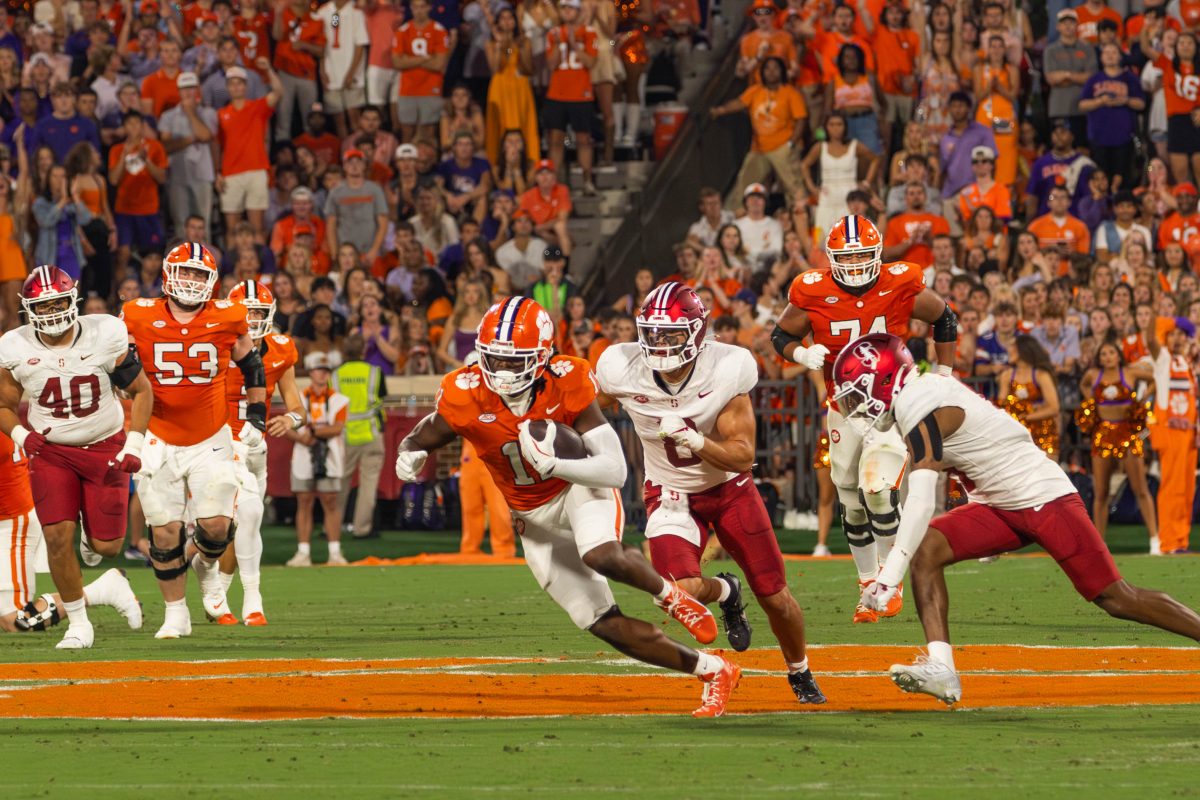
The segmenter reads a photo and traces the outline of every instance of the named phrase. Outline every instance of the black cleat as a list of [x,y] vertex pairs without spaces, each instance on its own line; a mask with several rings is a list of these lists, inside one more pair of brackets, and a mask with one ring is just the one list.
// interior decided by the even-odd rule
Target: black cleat
[[719,603],[722,614],[722,620],[730,646],[736,651],[741,652],[746,650],[750,647],[752,630],[744,611],[745,607],[741,599],[741,584],[739,579],[734,575],[727,573],[719,573],[716,577],[727,582],[731,588],[729,596],[726,600]]
[[802,672],[788,674],[788,681],[800,704],[823,704],[828,701],[819,688],[810,670],[806,670]]

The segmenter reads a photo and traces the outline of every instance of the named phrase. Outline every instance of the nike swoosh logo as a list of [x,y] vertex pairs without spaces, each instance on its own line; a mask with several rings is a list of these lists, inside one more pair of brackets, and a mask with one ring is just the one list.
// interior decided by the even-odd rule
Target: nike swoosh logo
[[209,322],[205,324],[209,328],[217,326],[221,323],[212,322]]
[[287,362],[283,361],[278,361],[276,362],[272,362],[272,368],[277,368],[285,364]]
[[88,354],[86,355],[82,355],[80,356],[81,360],[86,360],[90,358],[93,354]]
[[746,477],[734,483],[738,487],[744,486],[743,485],[751,478],[747,477]]
[[547,415],[552,414],[559,408],[561,404],[557,404],[547,408],[546,411]]
[[701,400],[702,399],[706,397],[711,394],[713,390],[711,390],[704,392],[700,392],[698,396]]
[[878,293],[880,297],[885,296],[891,293],[895,290],[887,290],[885,291],[879,291]]

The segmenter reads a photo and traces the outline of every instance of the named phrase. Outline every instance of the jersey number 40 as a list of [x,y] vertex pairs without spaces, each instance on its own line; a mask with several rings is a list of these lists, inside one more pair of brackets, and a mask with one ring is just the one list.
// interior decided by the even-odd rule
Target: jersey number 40
[[39,405],[49,410],[52,417],[56,419],[84,418],[96,412],[100,405],[101,394],[99,377],[94,374],[72,376],[64,391],[63,380],[57,376],[47,380],[37,400]]

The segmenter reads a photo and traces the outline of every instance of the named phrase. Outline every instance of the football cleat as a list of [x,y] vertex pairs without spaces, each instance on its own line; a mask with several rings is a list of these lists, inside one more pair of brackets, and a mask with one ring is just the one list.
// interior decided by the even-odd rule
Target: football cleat
[[341,552],[336,554],[330,554],[327,559],[326,566],[344,566],[348,565],[348,561]]
[[312,566],[312,562],[310,554],[306,553],[302,553],[298,551],[284,565],[288,567],[308,567]]
[[823,704],[828,701],[819,688],[811,671],[806,669],[802,672],[788,674],[788,683],[801,704]]
[[877,614],[881,618],[888,618],[893,617],[899,614],[903,607],[903,585],[902,583],[897,586],[897,591],[888,602],[887,607],[884,611]]
[[175,639],[191,635],[192,628],[190,619],[185,618],[178,621],[165,621],[155,635],[155,639]]
[[856,606],[852,621],[855,624],[867,624],[876,623],[880,617],[878,612],[862,603],[861,598],[863,591],[874,581],[859,582],[859,600]]
[[814,548],[812,555],[813,557],[822,558],[832,557],[832,553],[829,547],[824,544],[817,544]]
[[734,575],[727,573],[719,573],[716,577],[730,584],[731,589],[728,599],[719,603],[722,613],[722,622],[730,645],[735,651],[742,652],[749,648],[751,640],[752,629],[748,621],[741,598],[741,584],[739,579]]
[[102,556],[93,549],[87,536],[81,534],[79,545],[79,553],[84,564],[89,567],[94,567],[99,565],[102,560]]
[[256,627],[261,626],[267,626],[267,620],[263,612],[259,611],[245,615],[244,620],[244,625]]
[[84,649],[91,648],[94,642],[94,629],[92,625],[74,623],[69,625],[68,629],[62,640],[56,645],[56,649]]
[[698,718],[715,718],[723,715],[730,696],[740,681],[741,669],[738,665],[728,661],[723,661],[723,668],[716,672],[700,678],[704,683],[701,705],[692,712],[692,716]]
[[940,700],[948,705],[952,705],[961,699],[962,692],[960,679],[957,674],[951,667],[924,654],[920,654],[912,665],[895,664],[888,671],[894,683],[905,692],[927,694]]
[[133,591],[123,569],[114,568],[107,571],[93,586],[101,581],[111,583],[110,603],[127,622],[130,628],[134,630],[141,629],[143,622],[143,610],[142,605]]
[[208,621],[223,625],[236,625],[238,621],[231,611],[224,593],[217,594],[205,594],[202,600],[203,610]]
[[665,599],[654,598],[655,604],[681,623],[697,641],[703,644],[709,644],[716,640],[718,631],[715,619],[708,608],[673,582],[667,581],[670,591]]

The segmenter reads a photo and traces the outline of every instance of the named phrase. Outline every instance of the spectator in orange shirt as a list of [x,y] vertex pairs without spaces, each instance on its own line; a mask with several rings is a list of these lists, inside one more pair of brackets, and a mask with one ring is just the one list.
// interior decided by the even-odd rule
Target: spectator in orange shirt
[[1178,209],[1166,217],[1158,228],[1158,250],[1165,250],[1167,245],[1172,242],[1178,242],[1186,246],[1189,240],[1200,237],[1200,214],[1197,210],[1197,189],[1193,183],[1179,183],[1172,190]]
[[925,185],[919,182],[912,182],[906,186],[906,212],[891,218],[886,225],[882,257],[885,262],[899,260],[909,261],[925,268],[933,264],[931,244],[935,236],[948,236],[950,232],[949,224],[944,217],[928,212],[925,207],[927,201]]
[[580,0],[560,0],[559,11],[562,24],[551,29],[547,34],[547,61],[551,76],[543,109],[545,124],[550,133],[549,157],[560,168],[565,168],[565,139],[568,126],[573,130],[576,138],[578,160],[583,173],[585,195],[595,194],[592,172],[593,150],[590,132],[595,98],[590,72],[598,55],[595,31],[578,23],[581,5]]
[[748,111],[753,132],[752,146],[743,162],[730,197],[739,198],[747,186],[766,181],[773,173],[784,187],[788,197],[792,197],[801,187],[796,161],[802,145],[808,113],[799,90],[784,82],[786,66],[781,58],[767,57],[760,68],[761,83],[750,86],[737,98],[711,109],[710,114],[714,119],[726,114]]
[[873,49],[869,41],[854,32],[858,13],[855,8],[847,4],[837,4],[833,9],[829,27],[825,27],[825,21],[819,20],[812,31],[813,47],[820,56],[827,79],[831,78],[836,72],[837,57],[846,44],[853,44],[859,47],[864,55],[864,68],[867,73],[874,75],[876,71],[876,63]]
[[775,29],[776,8],[771,0],[755,0],[749,11],[753,18],[754,29],[743,36],[739,44],[739,58],[736,68],[736,75],[756,84],[760,78],[760,70],[765,61],[771,57],[782,59],[787,69],[787,78],[791,79],[798,73],[799,67],[796,49],[789,33]]
[[963,189],[959,195],[958,210],[962,224],[970,219],[977,207],[986,206],[991,208],[996,218],[1006,222],[1012,218],[1012,203],[1010,191],[1007,186],[996,182],[994,178],[996,154],[991,148],[985,145],[974,147],[971,153],[971,165],[976,181]]
[[[876,27],[873,39],[874,50],[878,64],[877,80],[887,100],[887,117],[883,120],[882,133],[884,142],[891,142],[892,125],[905,126],[913,117],[914,100],[917,92],[916,67],[921,51],[919,34],[911,22],[912,14],[900,0],[892,0],[883,8],[881,24]],[[914,9],[922,8],[922,3],[915,3]]]
[[114,146],[109,153],[109,181],[116,189],[114,208],[117,231],[117,244],[116,275],[124,275],[128,265],[132,244],[140,249],[162,251],[165,238],[160,214],[159,185],[165,183],[167,177],[168,157],[159,140],[146,137],[146,128],[141,111],[129,108],[123,118],[126,135],[125,141]]
[[569,332],[570,336],[570,343],[574,350],[574,356],[586,359],[594,369],[599,358],[608,347],[610,343],[606,338],[597,335],[595,324],[591,319],[585,317],[573,323]]
[[534,180],[535,185],[520,196],[518,206],[529,214],[534,223],[536,235],[546,240],[549,244],[558,246],[566,256],[570,254],[571,242],[567,227],[567,221],[573,208],[568,188],[557,180],[554,161],[545,159],[538,162],[535,169]]
[[312,229],[315,251],[324,250],[326,246],[325,237],[326,226],[324,220],[314,214],[315,205],[313,192],[307,187],[299,186],[292,191],[290,197],[290,213],[284,215],[273,226],[270,242],[270,249],[281,262],[285,252],[295,239],[297,227],[306,226]]
[[278,0],[273,16],[272,37],[276,42],[274,64],[283,86],[275,123],[277,142],[292,138],[293,109],[298,109],[302,115],[308,112],[317,100],[317,61],[323,54],[326,42],[323,24],[312,16],[309,0]]
[[1048,199],[1049,212],[1033,220],[1027,229],[1038,238],[1039,248],[1048,254],[1056,254],[1059,260],[1058,275],[1066,275],[1069,271],[1071,253],[1086,254],[1090,251],[1091,236],[1087,226],[1079,219],[1069,214],[1070,194],[1064,186],[1058,185],[1051,190]]
[[1120,14],[1107,6],[1103,0],[1088,0],[1084,3],[1076,7],[1075,12],[1077,19],[1077,29],[1079,39],[1093,45],[1097,44],[1099,37],[1097,26],[1100,21],[1104,19],[1110,20],[1117,25],[1118,38],[1123,38],[1123,20]]
[[431,6],[428,0],[411,0],[412,19],[400,27],[395,34],[392,59],[394,67],[400,72],[397,112],[401,127],[401,137],[404,142],[411,142],[415,137],[434,138],[444,104],[442,96],[443,80],[449,56],[449,34],[439,23],[431,19],[429,14]]
[[221,171],[216,181],[227,230],[233,230],[244,212],[254,231],[257,242],[264,242],[266,238],[264,223],[266,211],[269,205],[268,157],[266,147],[268,124],[282,93],[282,83],[266,58],[261,56],[256,66],[267,74],[271,88],[266,97],[255,100],[246,100],[247,72],[240,67],[230,67],[225,73],[232,102],[218,112]]
[[141,104],[143,112],[157,119],[166,111],[179,103],[180,97],[176,82],[181,71],[180,64],[182,57],[182,51],[178,43],[168,38],[160,44],[159,53],[161,64],[160,69],[145,78],[141,86]]

